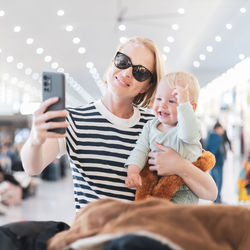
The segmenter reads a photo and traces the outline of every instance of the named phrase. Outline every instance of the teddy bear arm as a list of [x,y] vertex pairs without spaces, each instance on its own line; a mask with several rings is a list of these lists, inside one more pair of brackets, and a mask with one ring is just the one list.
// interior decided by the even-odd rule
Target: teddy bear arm
[[138,187],[136,191],[135,200],[143,200],[150,196],[154,187],[157,183],[158,181],[158,177],[155,171],[151,171],[149,170],[149,166],[147,163],[146,165],[140,173],[142,181],[142,185]]
[[193,162],[194,165],[200,169],[205,172],[212,169],[214,167],[215,163],[215,157],[211,152],[203,150],[202,154],[198,159],[197,161]]

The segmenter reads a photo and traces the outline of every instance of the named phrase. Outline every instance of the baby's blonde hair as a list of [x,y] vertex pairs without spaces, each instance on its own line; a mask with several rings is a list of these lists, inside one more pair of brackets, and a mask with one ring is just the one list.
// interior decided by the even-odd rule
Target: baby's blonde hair
[[199,83],[196,77],[193,75],[189,73],[185,72],[172,72],[164,76],[162,80],[166,81],[169,84],[170,88],[174,88],[177,86],[185,87],[186,85],[187,83],[188,85],[188,86],[190,101],[196,103],[197,105],[199,96],[200,88]]

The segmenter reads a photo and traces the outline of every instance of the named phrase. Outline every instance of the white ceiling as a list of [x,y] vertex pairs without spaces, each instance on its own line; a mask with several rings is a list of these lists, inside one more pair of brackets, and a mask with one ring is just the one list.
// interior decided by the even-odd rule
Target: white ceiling
[[[52,62],[56,62],[76,81],[77,91],[72,88],[72,84],[67,83],[67,87],[69,103],[75,105],[83,104],[88,100],[87,92],[93,98],[100,98],[101,92],[85,64],[92,61],[101,79],[118,45],[120,37],[142,36],[152,38],[163,52],[164,46],[170,46],[170,53],[163,53],[167,56],[166,65],[167,72],[174,70],[183,70],[191,72],[197,76],[201,86],[203,86],[239,62],[239,54],[250,55],[250,1],[244,0],[212,0],[208,1],[202,0],[124,0],[40,0],[0,0],[0,15],[3,9],[6,15],[0,17],[0,29],[1,33],[0,46],[0,80],[7,72],[10,76],[6,82],[20,88],[20,81],[24,81],[26,85],[26,90],[37,88],[37,93],[30,98],[40,99],[41,84],[32,78],[33,73],[41,74],[42,71],[57,71],[51,68],[51,63],[44,62],[44,57],[49,54],[52,58]],[[125,24],[127,28],[124,32],[118,29],[118,24]],[[71,25],[75,28],[70,33],[65,30],[66,25]],[[75,36],[80,38],[80,44],[73,44],[72,40]],[[175,42],[170,44],[167,40],[167,36],[174,36]],[[78,54],[78,47],[85,47],[86,53]],[[36,48],[43,48],[44,52],[40,56],[36,52]],[[25,69],[32,68],[32,75],[25,75]],[[33,38],[34,42],[30,45],[26,45],[27,38]],[[213,46],[213,52],[209,53],[205,48],[209,45]],[[23,69],[17,69],[16,65],[21,61],[24,65]],[[13,56],[14,60],[10,63],[5,62],[8,56]],[[200,68],[193,67],[194,61],[200,61]],[[177,12],[179,8],[185,8],[185,13],[181,15]],[[57,16],[57,10],[64,10],[64,16]],[[21,32],[13,32],[15,26],[21,26]],[[172,30],[172,24],[178,24],[179,30]],[[215,42],[215,36],[221,36],[222,42]],[[205,62],[199,59],[200,53],[206,56]],[[232,30],[225,29],[228,23],[232,24]],[[239,12],[242,7],[247,8],[245,13]],[[13,77],[17,78],[17,82],[13,81]],[[81,93],[87,98],[82,98]]]

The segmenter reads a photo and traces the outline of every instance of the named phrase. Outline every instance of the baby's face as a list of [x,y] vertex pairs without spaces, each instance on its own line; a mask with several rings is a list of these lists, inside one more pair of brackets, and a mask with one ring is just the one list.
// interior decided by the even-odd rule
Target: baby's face
[[177,107],[178,105],[176,97],[172,94],[173,90],[174,89],[170,88],[166,80],[161,80],[158,85],[154,102],[153,106],[153,110],[155,115],[163,125],[167,125],[171,127],[176,126],[177,122]]

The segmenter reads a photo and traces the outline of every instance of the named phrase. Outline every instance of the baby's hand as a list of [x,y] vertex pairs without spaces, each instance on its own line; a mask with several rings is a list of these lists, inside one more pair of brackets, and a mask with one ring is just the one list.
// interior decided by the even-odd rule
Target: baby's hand
[[172,92],[172,96],[173,95],[176,97],[178,104],[184,103],[189,101],[190,100],[189,98],[189,94],[188,85],[187,83],[185,87],[177,86],[176,87]]
[[139,174],[135,173],[130,173],[132,174],[128,175],[125,181],[125,183],[128,188],[132,188],[137,187],[142,185],[141,176]]

